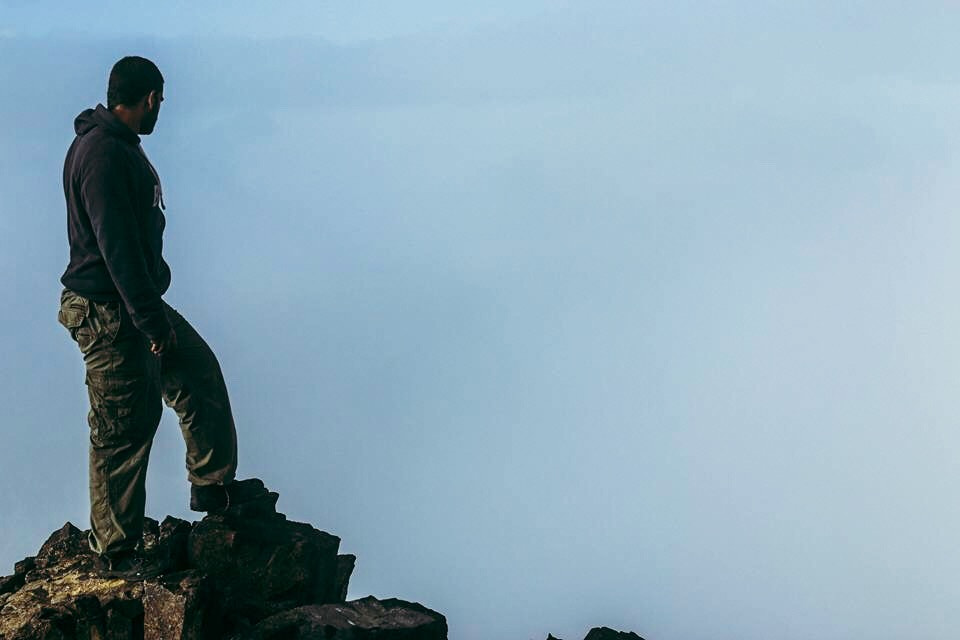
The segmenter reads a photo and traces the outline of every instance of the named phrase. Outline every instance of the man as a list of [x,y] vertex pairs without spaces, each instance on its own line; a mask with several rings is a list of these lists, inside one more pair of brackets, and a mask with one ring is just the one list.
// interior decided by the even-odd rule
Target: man
[[165,205],[159,177],[140,145],[139,135],[152,134],[163,99],[163,77],[152,62],[142,57],[126,57],[116,62],[109,76],[107,104],[81,112],[74,121],[76,136],[66,155],[63,175],[71,259],[60,281],[64,285],[58,319],[78,345],[85,362],[89,403],[90,544],[103,574],[134,579],[146,577],[157,570],[142,556],[141,541],[145,501],[145,480],[149,455],[162,410],[161,399],[177,413],[187,448],[186,463],[191,489],[191,510],[217,513],[236,503],[262,498],[267,492],[260,480],[234,481],[237,464],[236,433],[227,392],[218,361],[208,345],[183,316],[161,299],[171,283],[170,269],[161,255]]

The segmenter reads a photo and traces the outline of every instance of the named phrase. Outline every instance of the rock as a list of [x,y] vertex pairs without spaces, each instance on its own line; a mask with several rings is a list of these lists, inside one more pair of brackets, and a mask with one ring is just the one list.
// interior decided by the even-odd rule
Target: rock
[[0,577],[0,595],[12,593],[21,588],[25,584],[24,575],[13,574],[15,575]]
[[[139,640],[143,638],[144,618],[143,604],[141,600],[131,599],[111,599],[107,597],[101,601],[104,609],[106,618],[105,624],[106,634],[99,637],[104,640]],[[83,638],[82,632],[78,632],[78,638]],[[94,636],[91,632],[90,637],[93,640]]]
[[362,640],[366,639],[387,640],[445,640],[447,636],[447,624],[444,616],[421,605],[396,599],[378,600],[371,596],[340,604],[310,605],[300,607],[274,615],[262,621],[250,630],[238,636],[236,640],[270,640],[278,638],[295,638],[299,640]]
[[281,520],[285,519],[285,516],[276,512],[276,504],[280,494],[273,492],[268,492],[262,497],[247,501],[231,507],[226,511],[224,515],[240,518],[261,517],[270,517]]
[[619,632],[607,627],[597,627],[590,630],[584,640],[644,640],[634,632]]
[[43,570],[52,568],[65,569],[79,564],[90,565],[93,559],[93,554],[90,548],[86,534],[68,521],[63,527],[53,533],[41,547],[34,561],[36,569]]
[[46,638],[97,638],[104,640],[125,637],[121,634],[108,635],[110,628],[119,629],[124,617],[132,633],[135,622],[127,615],[132,611],[141,610],[142,585],[115,579],[104,579],[92,576],[73,559],[64,559],[64,567],[48,566],[33,580],[17,591],[7,596],[0,614],[0,639],[11,640]]
[[36,559],[34,556],[30,556],[14,564],[15,575],[25,576],[28,572],[33,570],[36,566]]
[[206,577],[194,570],[168,576],[158,582],[148,582],[144,583],[143,606],[143,640],[200,640],[219,637],[219,613],[216,606],[216,598],[212,598]]
[[[188,541],[191,528],[191,524],[184,520],[168,516],[164,521],[149,530],[145,527],[143,543],[144,553],[161,567],[164,573],[173,573],[186,570],[189,566],[187,551]],[[151,522],[156,524],[156,520]]]
[[356,560],[356,556],[351,554],[337,556],[337,567],[335,580],[334,580],[331,593],[327,601],[330,602],[341,603],[346,601],[349,583],[349,580],[355,567]]
[[338,555],[340,539],[304,523],[292,522],[275,510],[278,494],[269,491],[265,496],[194,523],[169,516],[161,522],[145,517],[141,549],[151,564],[161,569],[158,577],[140,581],[100,577],[88,541],[88,533],[68,523],[49,536],[36,555],[16,563],[13,575],[0,578],[0,640],[225,640],[240,637],[280,640],[284,638],[399,639],[446,639],[446,618],[416,603],[371,598],[344,603],[357,557],[349,554]]
[[562,640],[551,635],[553,634],[548,634],[547,640]]
[[302,605],[334,601],[338,566],[337,552],[340,541],[337,537],[315,529],[308,524],[292,522],[272,517],[239,517],[228,514],[205,517],[190,530],[187,548],[188,563],[211,578],[228,615],[254,623],[281,610]]

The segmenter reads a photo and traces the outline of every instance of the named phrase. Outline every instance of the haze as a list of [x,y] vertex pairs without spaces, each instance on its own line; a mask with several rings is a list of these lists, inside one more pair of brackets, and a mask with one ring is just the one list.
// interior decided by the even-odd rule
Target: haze
[[[0,575],[67,520],[88,528],[86,395],[82,359],[55,315],[68,252],[61,172],[77,113],[104,101],[108,69],[125,54],[149,56],[166,76],[165,100],[156,131],[143,142],[163,181],[166,204],[165,254],[174,278],[166,299],[194,324],[220,357],[238,421],[241,477],[259,476],[280,493],[279,510],[342,537],[342,551],[359,556],[349,594],[416,600],[447,615],[453,639],[581,637],[594,625],[633,630],[650,640],[953,639],[960,628],[960,509],[955,491],[960,481],[960,253],[957,242],[960,10],[951,2],[581,2],[231,3],[228,11],[207,3],[110,2],[80,7],[62,2],[0,2],[0,294],[2,301]],[[183,446],[173,413],[165,409],[148,476],[148,515],[190,518]]]

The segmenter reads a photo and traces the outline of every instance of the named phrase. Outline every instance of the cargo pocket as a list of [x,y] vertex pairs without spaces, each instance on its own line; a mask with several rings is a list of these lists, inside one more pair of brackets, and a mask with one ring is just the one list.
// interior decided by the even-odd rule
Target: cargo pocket
[[116,338],[121,327],[121,306],[122,302],[118,301],[108,302],[101,302],[91,301],[90,324],[96,339],[102,340],[105,344],[111,344]]
[[58,313],[58,322],[68,330],[72,339],[76,341],[83,351],[93,340],[94,336],[86,321],[90,312],[90,301],[83,297],[69,290],[64,290],[61,295],[61,301]]
[[72,291],[64,290],[61,296],[61,304],[57,319],[68,331],[83,353],[88,353],[97,343],[110,344],[115,340],[121,327],[121,301],[99,302],[90,300]]
[[149,379],[144,376],[122,377],[109,374],[86,373],[86,381],[90,403],[90,411],[88,415],[91,442],[96,446],[106,447],[139,441],[145,429],[144,420],[147,416],[147,408]]

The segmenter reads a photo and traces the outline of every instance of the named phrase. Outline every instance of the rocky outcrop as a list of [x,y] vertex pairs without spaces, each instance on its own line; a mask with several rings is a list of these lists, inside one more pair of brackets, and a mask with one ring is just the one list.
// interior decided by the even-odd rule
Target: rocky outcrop
[[587,635],[584,640],[644,640],[634,632],[619,632],[607,627],[597,627],[592,629]]
[[162,523],[148,518],[144,521],[143,552],[162,571],[158,577],[139,582],[98,576],[85,532],[68,522],[48,538],[36,555],[15,564],[13,575],[0,578],[0,640],[189,640],[246,639],[278,640],[282,638],[419,639],[446,639],[447,627],[444,616],[418,604],[392,599],[382,601],[369,597],[345,603],[349,579],[357,558],[338,553],[340,538],[303,523],[289,521],[275,510],[276,492],[256,502],[239,505],[222,515],[211,515],[193,523],[168,516]]
[[238,640],[270,640],[278,638],[324,638],[336,640],[357,640],[369,638],[390,638],[414,640],[445,640],[447,631],[445,621],[434,612],[418,604],[395,599],[379,601],[372,596],[343,604],[311,605],[300,607],[271,616],[243,635],[239,636]]
[[[303,523],[293,522],[275,510],[278,495],[272,492],[258,500],[238,505],[222,515],[208,515],[197,523],[169,517],[161,522],[148,518],[144,520],[142,553],[160,570],[160,576],[143,581],[101,577],[96,570],[87,535],[69,522],[49,536],[36,554],[14,564],[14,574],[0,578],[0,640],[446,640],[448,627],[444,616],[417,603],[394,599],[379,600],[371,596],[347,602],[347,589],[357,557],[339,553],[340,538]],[[597,626],[584,640],[644,640],[635,634]]]
[[[589,631],[583,640],[644,640],[634,632],[619,632],[607,627],[595,627]],[[562,640],[549,634],[546,640]]]

